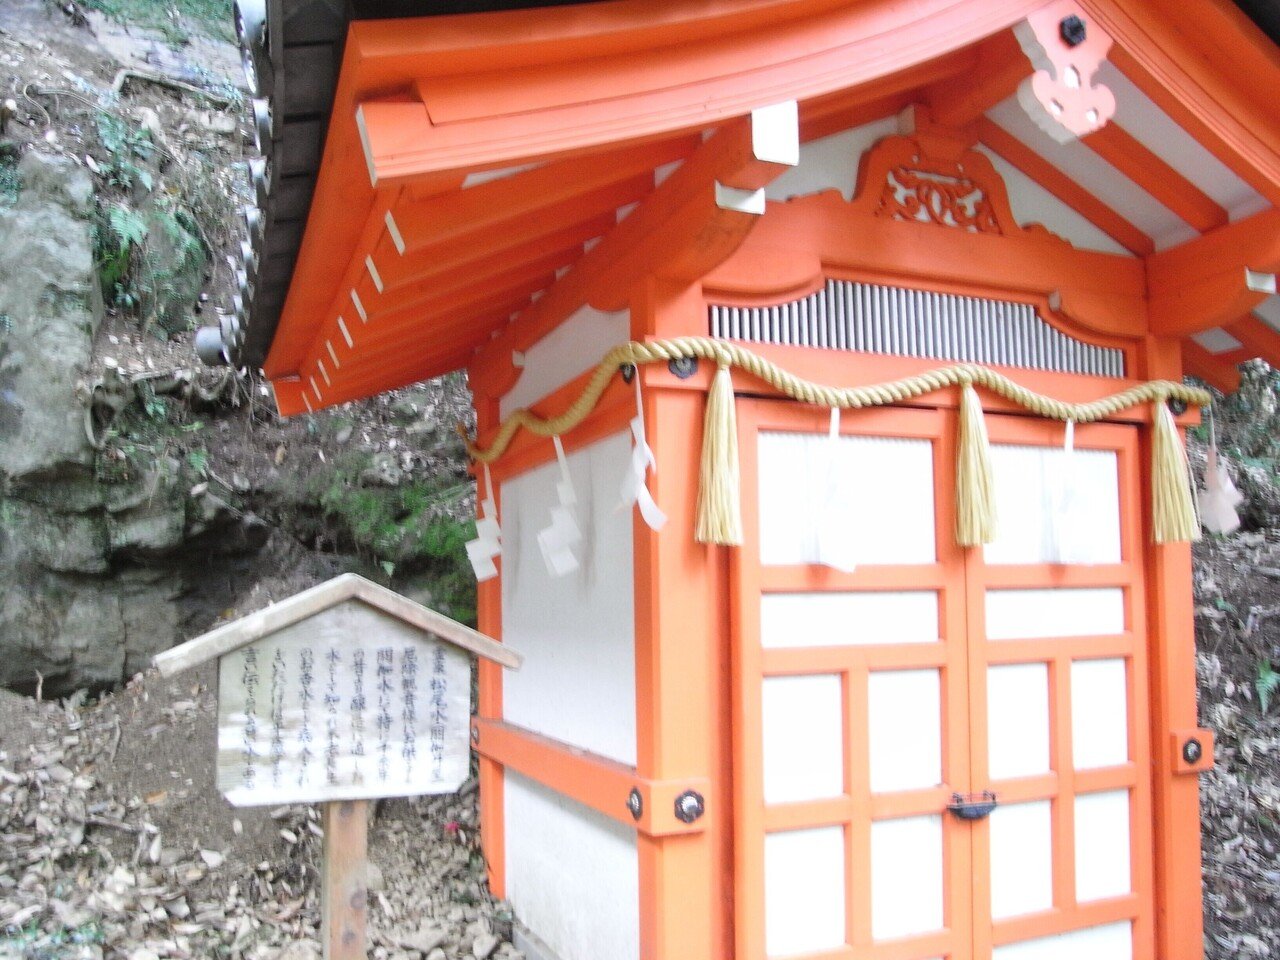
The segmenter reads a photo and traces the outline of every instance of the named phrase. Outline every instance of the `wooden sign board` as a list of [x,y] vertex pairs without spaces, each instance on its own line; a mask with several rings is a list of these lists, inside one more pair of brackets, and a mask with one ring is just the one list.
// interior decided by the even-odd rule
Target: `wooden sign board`
[[442,793],[458,790],[469,773],[470,659],[467,653],[357,600],[349,600],[222,656],[219,663],[217,785],[230,804],[243,806]]
[[217,772],[219,789],[236,806],[363,799],[457,791],[469,774],[471,696],[470,657],[473,653],[517,669],[522,658],[493,639],[361,577],[347,573],[158,655],[154,664],[167,676],[216,658],[219,665]]

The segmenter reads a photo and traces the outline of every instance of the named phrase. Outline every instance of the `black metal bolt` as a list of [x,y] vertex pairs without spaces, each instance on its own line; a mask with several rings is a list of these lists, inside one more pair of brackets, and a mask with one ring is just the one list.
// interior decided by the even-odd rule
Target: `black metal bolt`
[[1067,46],[1073,48],[1084,42],[1087,37],[1087,29],[1083,20],[1078,16],[1073,14],[1066,17],[1060,22],[1060,36]]
[[638,821],[641,817],[643,812],[643,799],[638,789],[633,787],[629,793],[626,804],[628,810],[634,819]]
[[668,366],[669,371],[675,376],[680,379],[687,379],[695,374],[698,369],[698,361],[696,357],[678,357],[669,361]]
[[625,363],[620,366],[620,371],[623,381],[628,384],[632,383],[637,371],[635,364]]
[[1169,409],[1174,416],[1179,416],[1185,413],[1188,408],[1187,402],[1181,398],[1171,397],[1166,401]]
[[1182,750],[1182,756],[1185,762],[1192,765],[1196,764],[1201,758],[1203,754],[1203,747],[1199,739],[1192,737],[1187,740],[1183,745]]
[[705,802],[702,795],[692,790],[687,790],[679,795],[675,801],[675,815],[677,819],[686,824],[691,824],[700,818],[705,813]]

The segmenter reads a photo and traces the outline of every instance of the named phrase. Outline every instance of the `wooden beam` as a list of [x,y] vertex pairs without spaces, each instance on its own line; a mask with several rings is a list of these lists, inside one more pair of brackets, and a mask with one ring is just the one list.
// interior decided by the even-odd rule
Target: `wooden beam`
[[1224,393],[1232,393],[1238,389],[1241,377],[1237,364],[1248,358],[1242,356],[1241,351],[1232,351],[1226,354],[1213,354],[1188,338],[1182,344],[1183,360],[1187,373],[1197,377]]
[[1037,153],[989,119],[983,117],[977,123],[979,140],[1136,256],[1147,256],[1155,251],[1153,239],[1065,175]]
[[1231,323],[1252,311],[1268,295],[1266,291],[1249,289],[1246,270],[1270,275],[1280,271],[1280,209],[1270,209],[1146,258],[1153,333],[1182,336]]
[[1274,367],[1280,367],[1280,335],[1263,321],[1251,314],[1229,325],[1225,329],[1240,342],[1245,350],[1250,354],[1250,358],[1261,358]]
[[632,197],[626,203],[635,202],[652,188],[652,180],[647,180],[642,191],[609,189],[599,202],[583,208],[565,206],[563,210],[548,210],[544,216],[534,216],[467,234],[456,240],[423,248],[402,258],[393,254],[383,258],[378,265],[387,293],[406,284],[417,283],[455,271],[466,271],[494,256],[529,259],[524,253],[529,249],[561,249],[575,241],[580,244],[591,238],[600,236],[616,225],[616,209],[624,204],[614,202],[619,198]]
[[934,121],[942,126],[957,128],[964,127],[982,117],[987,110],[1016,93],[1019,83],[1033,72],[1033,68],[1012,31],[1003,31],[979,45],[976,68],[964,77],[937,83],[926,92],[924,97]]
[[1204,233],[1226,225],[1229,221],[1228,212],[1152,151],[1113,121],[1083,138],[1083,142],[1099,156],[1117,169],[1198,231]]
[[[798,162],[798,118],[794,102],[756,111],[721,127],[612,232],[577,262],[572,269],[535,304],[482,350],[475,368],[509,387],[518,373],[511,364],[511,352],[526,349],[582,305],[590,302],[602,309],[616,309],[625,304],[635,283],[647,275],[661,273],[665,266],[705,272],[731,254],[764,210],[763,187]],[[491,382],[483,389],[497,395],[506,390]]]
[[686,159],[700,143],[697,137],[682,136],[667,140],[553,163],[416,203],[402,203],[392,211],[402,234],[406,256],[422,248],[457,242],[478,231],[508,226],[526,218],[543,217],[563,204],[582,204],[584,210],[592,210],[595,194],[631,181],[624,200],[614,206],[638,199],[629,192],[637,178],[645,178],[647,187],[652,188],[652,174],[656,167]]

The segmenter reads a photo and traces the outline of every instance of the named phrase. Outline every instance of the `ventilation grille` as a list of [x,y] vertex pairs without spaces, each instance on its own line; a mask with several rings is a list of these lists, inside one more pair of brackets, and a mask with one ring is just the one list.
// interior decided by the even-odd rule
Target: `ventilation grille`
[[821,290],[801,300],[773,306],[744,308],[715,305],[710,306],[711,335],[728,339],[1000,365],[1108,377],[1125,376],[1125,358],[1122,350],[1088,344],[1066,335],[1043,320],[1032,305],[844,281],[832,280]]

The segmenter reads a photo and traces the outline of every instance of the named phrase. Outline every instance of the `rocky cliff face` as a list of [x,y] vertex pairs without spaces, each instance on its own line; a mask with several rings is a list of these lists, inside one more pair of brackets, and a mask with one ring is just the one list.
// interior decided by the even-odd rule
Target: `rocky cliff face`
[[112,684],[144,668],[153,654],[178,642],[189,573],[193,566],[208,567],[208,546],[216,541],[222,554],[256,550],[265,541],[265,529],[201,488],[187,463],[167,454],[124,471],[110,469],[109,454],[97,433],[92,408],[99,386],[90,375],[93,340],[104,311],[94,260],[93,181],[87,169],[66,158],[29,150],[16,165],[17,196],[10,206],[0,205],[0,385],[0,685],[29,690],[40,683],[51,693]]

